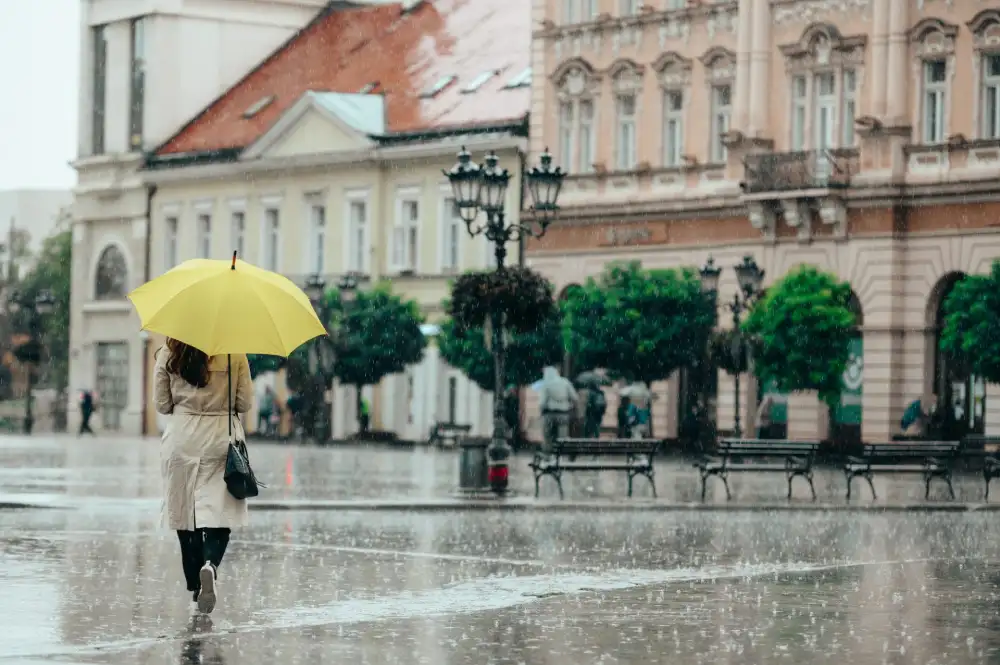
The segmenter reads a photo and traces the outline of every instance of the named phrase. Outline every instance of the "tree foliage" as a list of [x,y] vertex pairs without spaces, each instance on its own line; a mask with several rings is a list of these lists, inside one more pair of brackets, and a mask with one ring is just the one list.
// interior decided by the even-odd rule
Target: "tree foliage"
[[1000,382],[1000,260],[995,260],[989,275],[970,275],[957,282],[943,303],[944,322],[940,337],[940,349],[975,375],[984,377],[988,382],[995,383]]
[[260,354],[249,354],[248,358],[251,374],[251,378],[255,379],[258,375],[270,372],[276,372],[286,365],[286,359],[279,356],[275,356]]
[[337,348],[334,374],[343,383],[360,387],[379,383],[384,377],[403,371],[407,366],[420,362],[427,342],[420,327],[424,320],[417,303],[413,300],[405,301],[392,293],[387,285],[381,285],[370,291],[359,291],[353,302],[334,313],[334,325]]
[[483,326],[493,311],[501,311],[507,328],[522,332],[529,332],[539,329],[546,320],[553,316],[555,308],[551,284],[540,274],[525,267],[513,266],[498,270],[469,272],[458,277],[452,285],[451,299],[446,303],[446,310],[459,327],[472,329]]
[[42,379],[58,390],[67,388],[69,377],[69,340],[72,251],[72,235],[69,230],[52,235],[44,240],[33,268],[16,287],[22,300],[32,302],[43,290],[48,290],[54,298],[53,310],[39,318],[40,330],[31,331],[31,314],[23,311],[14,316],[12,323],[14,331],[23,334],[39,334],[40,346],[15,351],[15,355],[30,361],[42,361]]
[[648,383],[668,378],[676,369],[695,363],[703,354],[715,319],[714,304],[702,293],[699,279],[693,270],[644,270],[638,262],[611,265],[599,279],[590,278],[581,288],[570,291],[563,305],[566,345],[579,369],[605,368],[612,377]]
[[820,271],[813,266],[803,265],[791,271],[767,290],[766,294],[753,306],[742,327],[752,344],[755,372],[763,385],[772,382],[780,392],[817,391],[821,399],[832,405],[838,398],[841,391],[841,380],[849,359],[849,345],[856,319],[850,308],[851,289],[848,283],[839,281],[834,275]]
[[[557,365],[562,361],[564,350],[559,319],[554,314],[542,323],[537,330],[529,332],[510,332],[507,338],[505,372],[505,385],[527,386],[540,378],[543,370],[547,365]],[[443,323],[437,341],[443,359],[450,365],[456,368],[482,389],[492,393],[494,389],[494,368],[493,355],[487,347],[483,327],[463,328],[450,319]]]

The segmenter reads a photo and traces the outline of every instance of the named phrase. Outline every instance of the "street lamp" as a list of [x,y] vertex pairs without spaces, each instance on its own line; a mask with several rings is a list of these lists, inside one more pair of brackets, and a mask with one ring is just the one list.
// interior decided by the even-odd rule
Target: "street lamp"
[[11,314],[16,316],[20,314],[26,317],[29,340],[15,352],[19,360],[24,363],[27,369],[27,390],[23,428],[24,434],[31,434],[34,422],[33,413],[33,395],[35,371],[41,359],[42,352],[40,334],[42,319],[54,310],[56,302],[51,292],[47,290],[41,290],[31,299],[16,291],[12,292],[9,296],[7,304],[7,311]]
[[[330,323],[334,308],[326,299],[326,280],[318,273],[314,273],[307,278],[304,290],[327,332],[326,336],[315,339],[310,346],[309,359],[309,374],[321,376],[324,387],[324,405],[326,392],[334,379],[337,346],[336,331],[331,330]],[[345,273],[338,282],[338,290],[341,302],[345,307],[352,302],[360,280],[355,273]],[[315,438],[324,441],[330,437],[330,428],[326,427],[329,415],[325,409],[320,410],[326,414],[321,420],[323,424],[322,435]]]
[[[755,303],[762,293],[761,287],[765,274],[752,257],[747,255],[733,268],[736,273],[738,288],[732,299],[726,306],[731,313],[734,333],[732,353],[738,368],[740,356],[744,351],[744,343],[739,329],[742,315]],[[702,290],[713,297],[717,297],[721,268],[715,265],[713,257],[709,257],[706,263],[700,270]],[[734,409],[734,433],[736,437],[742,436],[740,408],[740,374],[738,370],[734,375],[735,405]]]
[[[561,168],[552,166],[552,158],[547,149],[541,154],[539,165],[531,168],[524,175],[531,200],[529,224],[522,218],[517,224],[505,222],[505,200],[510,178],[508,170],[500,167],[497,155],[491,150],[480,165],[473,163],[471,154],[463,146],[457,157],[458,161],[453,168],[444,172],[451,183],[455,204],[470,236],[484,235],[493,244],[497,272],[504,270],[508,242],[529,237],[542,238],[558,212],[558,197],[565,174]],[[506,440],[507,429],[504,425],[502,397],[505,384],[505,352],[502,313],[495,308],[490,314],[491,346],[494,363],[494,392],[493,435],[487,454],[490,462],[488,475],[492,489],[500,495],[507,490],[508,475],[507,461],[511,449]],[[479,222],[479,213],[485,213],[485,222]]]

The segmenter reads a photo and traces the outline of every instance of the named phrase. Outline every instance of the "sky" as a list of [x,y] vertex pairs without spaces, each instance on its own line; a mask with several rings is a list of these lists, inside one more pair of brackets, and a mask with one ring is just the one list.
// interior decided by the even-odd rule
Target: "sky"
[[79,30],[80,0],[0,0],[0,89],[5,103],[0,104],[0,190],[19,188],[69,188],[75,183],[75,172],[67,163],[75,158],[77,129],[77,97],[79,66]]

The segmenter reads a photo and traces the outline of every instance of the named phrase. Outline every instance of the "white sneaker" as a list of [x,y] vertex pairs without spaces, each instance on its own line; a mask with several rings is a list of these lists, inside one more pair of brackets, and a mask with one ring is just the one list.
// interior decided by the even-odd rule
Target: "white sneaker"
[[215,569],[211,563],[206,563],[201,569],[199,575],[200,576],[201,588],[197,599],[198,611],[208,614],[214,610],[217,600],[217,585]]

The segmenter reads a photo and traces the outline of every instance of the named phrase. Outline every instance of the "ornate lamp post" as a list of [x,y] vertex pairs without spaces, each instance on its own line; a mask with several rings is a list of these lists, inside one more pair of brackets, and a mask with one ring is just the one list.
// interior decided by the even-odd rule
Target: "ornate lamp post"
[[32,300],[15,291],[10,294],[7,304],[7,311],[14,316],[21,315],[25,317],[29,340],[15,351],[15,355],[27,367],[27,389],[23,430],[25,434],[31,434],[34,422],[33,411],[33,394],[35,374],[42,355],[41,326],[43,317],[51,313],[55,306],[55,298],[49,290],[41,290]]
[[[734,266],[739,287],[730,302],[726,305],[732,316],[733,328],[735,332],[732,352],[735,359],[744,352],[744,343],[739,328],[743,313],[747,311],[762,294],[761,286],[766,273],[756,263],[752,256],[746,255],[739,264]],[[715,265],[713,257],[709,257],[706,263],[700,270],[702,289],[713,298],[717,298],[721,268]],[[740,408],[740,376],[738,372],[734,375],[735,402],[734,421],[734,434],[738,437],[742,435]]]
[[[505,219],[505,199],[510,177],[508,170],[499,166],[499,160],[494,152],[488,152],[482,165],[473,164],[471,155],[463,146],[455,166],[444,172],[451,183],[456,206],[471,238],[482,234],[493,244],[497,272],[504,270],[508,242],[529,237],[542,238],[558,211],[558,197],[565,174],[559,166],[552,167],[552,157],[546,149],[540,157],[540,163],[525,174],[527,188],[531,197],[530,222],[507,223]],[[490,485],[499,495],[507,490],[507,460],[510,454],[510,447],[506,440],[506,429],[504,425],[502,396],[505,384],[505,354],[503,312],[493,310],[488,321],[492,337],[490,344],[494,362],[494,417],[492,441],[488,450]],[[484,213],[485,221],[480,221],[480,213]]]
[[[330,322],[334,308],[326,299],[326,282],[322,275],[316,273],[309,276],[303,289],[316,311],[319,318],[327,332],[327,336],[318,338],[310,345],[309,358],[309,370],[311,375],[320,377],[324,387],[323,403],[327,404],[325,397],[335,377],[336,348],[339,341],[336,337],[337,331],[331,329]],[[358,276],[352,273],[345,273],[338,282],[338,293],[344,308],[353,301],[359,282]],[[324,416],[315,415],[313,424],[316,440],[323,442],[329,440],[332,428],[328,426],[330,418],[327,407],[319,410]]]

